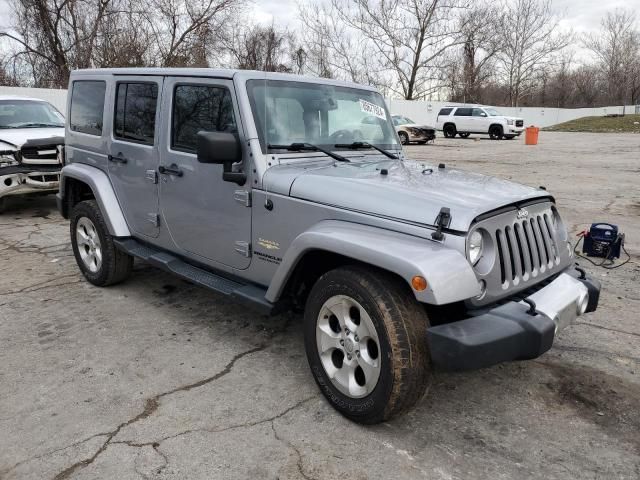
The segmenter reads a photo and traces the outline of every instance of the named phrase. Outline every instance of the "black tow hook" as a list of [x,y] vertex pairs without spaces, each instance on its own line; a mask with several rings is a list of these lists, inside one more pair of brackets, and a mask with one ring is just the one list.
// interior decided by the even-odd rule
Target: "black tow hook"
[[522,301],[529,305],[530,308],[528,309],[526,313],[533,316],[537,315],[536,306],[535,302],[533,300],[526,298],[522,298]]
[[575,266],[575,270],[579,272],[581,274],[579,278],[581,280],[587,279],[586,278],[586,271],[581,267],[577,265]]

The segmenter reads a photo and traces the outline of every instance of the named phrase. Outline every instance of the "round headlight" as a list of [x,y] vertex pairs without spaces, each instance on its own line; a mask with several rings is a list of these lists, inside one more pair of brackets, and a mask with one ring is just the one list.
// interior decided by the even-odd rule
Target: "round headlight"
[[483,243],[483,236],[480,231],[474,231],[470,236],[468,242],[468,253],[470,262],[474,265],[478,262],[480,258],[482,253]]

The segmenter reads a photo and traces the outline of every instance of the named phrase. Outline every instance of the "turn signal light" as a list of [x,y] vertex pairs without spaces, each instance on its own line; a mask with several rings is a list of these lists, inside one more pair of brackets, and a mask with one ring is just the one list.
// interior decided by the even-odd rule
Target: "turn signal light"
[[414,276],[411,281],[412,286],[414,290],[419,291],[424,291],[427,287],[427,282],[425,278],[421,276]]

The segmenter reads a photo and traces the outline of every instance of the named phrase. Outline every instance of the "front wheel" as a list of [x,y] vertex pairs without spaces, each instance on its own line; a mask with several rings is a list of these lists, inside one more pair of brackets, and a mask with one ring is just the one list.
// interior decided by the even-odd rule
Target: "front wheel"
[[404,145],[408,145],[409,143],[409,138],[407,133],[400,131],[402,132],[398,132],[398,135],[402,144]]
[[461,138],[467,138],[471,135],[470,134],[469,132],[463,132],[459,133],[459,135]]
[[426,313],[403,281],[383,271],[357,266],[348,266],[333,270],[323,275],[315,284],[308,298],[305,310],[304,326],[306,354],[314,377],[322,392],[332,406],[348,418],[359,423],[372,424],[387,420],[412,407],[422,396],[430,378],[430,364],[425,334],[429,324]]
[[502,126],[498,125],[493,125],[489,130],[489,135],[491,139],[496,140],[500,140],[503,136],[503,130]]
[[97,286],[105,286],[121,282],[129,276],[133,265],[133,257],[117,249],[109,232],[99,207],[95,200],[87,200],[79,203],[74,207],[71,214],[70,233],[73,252],[77,263],[82,273],[89,282]]

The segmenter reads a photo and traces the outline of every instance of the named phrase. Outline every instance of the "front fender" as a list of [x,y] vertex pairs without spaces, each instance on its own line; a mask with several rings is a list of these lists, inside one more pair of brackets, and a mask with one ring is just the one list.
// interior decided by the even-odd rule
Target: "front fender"
[[274,302],[279,299],[291,274],[298,263],[308,251],[322,250],[339,254],[353,259],[397,274],[410,284],[413,276],[420,275],[427,279],[428,288],[421,292],[414,291],[417,300],[429,304],[442,305],[466,299],[480,294],[481,290],[473,270],[464,256],[458,251],[438,243],[417,237],[365,225],[332,220],[327,220],[317,224],[294,239],[273,278],[265,296],[267,300]]
[[[60,208],[64,205],[67,185],[67,180],[71,178],[84,183],[89,186],[100,208],[110,234],[117,237],[127,237],[131,235],[115,193],[108,176],[105,172],[95,167],[89,165],[78,163],[75,163],[64,166],[61,172],[60,189],[57,195]],[[61,211],[64,217],[66,212]]]

